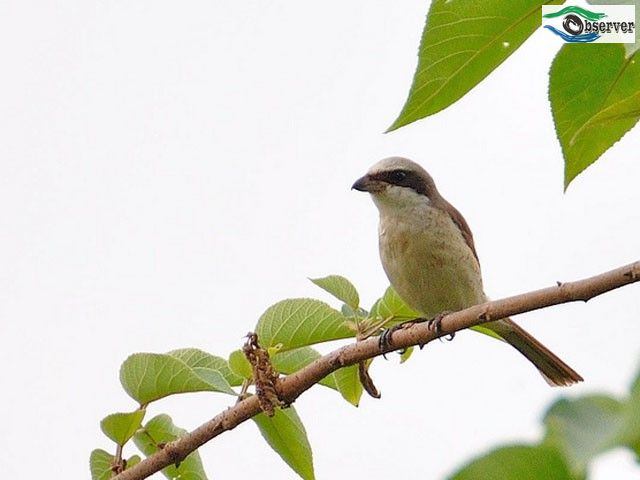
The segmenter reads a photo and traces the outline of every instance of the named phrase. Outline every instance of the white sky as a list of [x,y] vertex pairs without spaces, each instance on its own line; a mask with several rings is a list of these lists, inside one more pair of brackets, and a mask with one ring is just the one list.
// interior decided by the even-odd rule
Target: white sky
[[[388,285],[377,256],[377,211],[366,196],[348,188],[374,162],[388,155],[405,155],[422,163],[434,176],[442,193],[464,213],[474,232],[489,294],[496,298],[598,273],[638,259],[640,142],[637,127],[562,194],[562,157],[554,133],[547,98],[547,71],[560,42],[547,32],[538,32],[495,73],[453,108],[391,134],[381,134],[397,115],[411,82],[427,1],[382,2],[206,1],[8,1],[0,3],[0,105],[0,266],[0,360],[4,366],[0,447],[5,478],[88,477],[88,453],[96,447],[113,449],[98,427],[103,415],[136,407],[119,386],[118,368],[129,353],[194,346],[224,356],[238,347],[263,310],[280,299],[299,296],[330,298],[305,279],[337,272],[356,283],[367,307]],[[505,442],[537,440],[544,408],[555,398],[602,391],[624,393],[640,362],[639,289],[634,285],[584,304],[568,305],[522,316],[519,320],[585,377],[585,384],[566,390],[550,389],[530,365],[512,350],[477,334],[460,334],[453,343],[432,343],[404,366],[380,360],[371,371],[384,399],[365,398],[356,410],[332,391],[318,387],[295,403],[313,444],[317,478],[442,478],[471,457]],[[286,465],[268,448],[250,422],[200,450],[211,478],[295,478]],[[228,397],[194,394],[154,403],[147,416],[168,412],[180,426],[192,429],[228,405]],[[637,477],[630,454],[620,450],[594,464],[594,479]]]

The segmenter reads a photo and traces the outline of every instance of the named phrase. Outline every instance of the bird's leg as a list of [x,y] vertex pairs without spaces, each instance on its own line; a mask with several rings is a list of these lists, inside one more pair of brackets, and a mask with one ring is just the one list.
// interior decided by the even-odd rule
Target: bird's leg
[[[419,318],[400,323],[382,331],[379,337],[379,347],[381,351],[386,353],[392,349],[392,335],[397,330],[407,328],[417,323],[427,322],[428,328],[435,331],[436,334],[440,339],[442,335],[441,321],[445,316],[451,313],[451,311],[445,311],[440,313],[431,319]],[[446,340],[451,341],[455,337],[455,333],[451,332],[446,338]],[[420,349],[424,348],[424,344],[419,344]]]
[[[398,330],[407,328],[417,323],[421,323],[430,320],[423,318],[417,318],[397,324],[389,328],[385,329],[380,333],[378,345],[380,350],[385,353],[391,350],[392,346],[392,336],[395,331]],[[383,352],[383,356],[386,357]]]
[[[432,318],[427,321],[427,325],[430,330],[434,330],[438,338],[441,339],[442,335],[442,331],[441,324],[443,318],[447,315],[453,313],[450,311],[445,311],[438,314]],[[455,332],[451,332],[445,339],[449,341],[453,340],[455,336]],[[420,345],[421,350],[424,345]]]

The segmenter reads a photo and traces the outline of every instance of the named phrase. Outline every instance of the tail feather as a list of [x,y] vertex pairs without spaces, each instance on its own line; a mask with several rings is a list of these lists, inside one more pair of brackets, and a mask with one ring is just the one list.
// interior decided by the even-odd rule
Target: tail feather
[[484,325],[499,334],[505,341],[515,348],[531,362],[535,365],[549,385],[554,386],[568,386],[583,381],[582,377],[547,348],[530,334],[510,319],[505,319],[493,322]]

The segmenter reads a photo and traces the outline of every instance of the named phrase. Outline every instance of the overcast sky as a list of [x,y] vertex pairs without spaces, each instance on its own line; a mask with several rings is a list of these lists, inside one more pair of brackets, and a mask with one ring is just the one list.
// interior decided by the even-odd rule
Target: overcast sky
[[[488,294],[496,298],[595,274],[639,259],[640,135],[636,127],[563,193],[561,152],[555,136],[547,96],[547,71],[560,43],[550,32],[540,31],[477,88],[448,110],[398,131],[383,135],[401,108],[410,84],[428,1],[401,2],[197,1],[5,1],[0,4],[0,106],[0,330],[3,385],[0,448],[5,478],[88,477],[88,455],[94,447],[114,449],[98,428],[101,417],[136,407],[118,382],[118,368],[129,353],[195,346],[224,357],[238,346],[268,305],[287,297],[309,296],[331,300],[306,278],[342,273],[355,283],[368,307],[388,286],[377,256],[377,212],[367,196],[349,187],[373,162],[390,155],[405,155],[419,162],[434,176],[442,194],[462,211],[474,232]],[[554,398],[604,391],[624,394],[640,363],[639,287],[633,285],[591,301],[523,315],[517,319],[585,377],[585,384],[565,390],[549,388],[533,368],[512,349],[472,332],[458,335],[454,342],[434,342],[401,367],[396,360],[375,362],[372,372],[383,399],[364,398],[357,410],[328,389],[316,388],[295,402],[313,446],[317,478],[442,478],[470,458],[504,442],[539,440],[541,415]],[[201,449],[207,472],[214,478],[296,478],[248,422]],[[147,416],[168,412],[181,427],[192,429],[230,404],[228,396],[192,394],[153,403]],[[637,478],[630,452],[617,451],[594,463],[595,480]]]

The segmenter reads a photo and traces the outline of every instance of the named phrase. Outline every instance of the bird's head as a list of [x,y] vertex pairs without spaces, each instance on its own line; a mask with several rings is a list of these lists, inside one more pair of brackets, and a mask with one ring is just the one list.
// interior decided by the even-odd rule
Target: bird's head
[[420,165],[408,159],[401,157],[390,157],[382,160],[371,167],[367,173],[353,184],[352,188],[361,191],[370,193],[376,205],[381,212],[396,210],[410,209],[427,206],[439,195],[432,178]]

